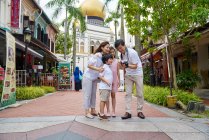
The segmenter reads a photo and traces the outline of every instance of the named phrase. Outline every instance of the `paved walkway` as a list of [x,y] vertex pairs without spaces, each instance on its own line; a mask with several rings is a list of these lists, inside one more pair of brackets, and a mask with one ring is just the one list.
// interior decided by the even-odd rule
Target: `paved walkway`
[[[0,140],[31,140],[35,139],[46,140],[71,140],[69,139],[82,140],[90,139],[99,140],[113,140],[117,139],[124,140],[140,139],[145,140],[168,140],[172,139],[177,140],[209,140],[209,119],[192,119],[177,113],[169,109],[146,103],[144,107],[144,113],[147,118],[143,120],[136,117],[136,98],[133,98],[133,118],[126,120],[121,120],[120,116],[124,114],[124,93],[117,93],[117,118],[110,118],[109,121],[101,121],[96,117],[93,119],[88,119],[83,116],[82,100],[82,93],[69,91],[67,92],[60,92],[39,98],[15,108],[10,108],[0,111]],[[97,111],[98,109],[98,102],[97,103]]]

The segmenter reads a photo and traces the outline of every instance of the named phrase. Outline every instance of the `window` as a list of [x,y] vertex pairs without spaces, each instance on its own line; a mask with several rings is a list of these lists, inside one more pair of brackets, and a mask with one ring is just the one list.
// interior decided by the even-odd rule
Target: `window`
[[29,16],[24,16],[23,19],[23,28],[25,28],[29,27]]

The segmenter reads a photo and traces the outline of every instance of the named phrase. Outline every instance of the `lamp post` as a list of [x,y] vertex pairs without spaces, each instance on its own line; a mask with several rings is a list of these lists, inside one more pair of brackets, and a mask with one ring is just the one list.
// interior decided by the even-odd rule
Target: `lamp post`
[[[156,84],[155,79],[154,66],[153,67],[154,60],[152,50],[151,49],[150,55],[150,84],[151,86],[155,86],[155,82]],[[152,49],[154,46],[154,44],[151,38],[150,38],[152,34],[152,29],[149,29],[149,48]]]
[[73,60],[71,60],[71,77],[73,74],[73,64],[74,64]]
[[77,57],[78,60],[78,64],[80,61],[80,57],[78,55],[78,59]]
[[25,48],[25,65],[24,66],[26,71],[27,69],[27,53],[28,47],[31,41],[31,31],[29,27],[27,27],[24,31],[24,41],[26,45]]

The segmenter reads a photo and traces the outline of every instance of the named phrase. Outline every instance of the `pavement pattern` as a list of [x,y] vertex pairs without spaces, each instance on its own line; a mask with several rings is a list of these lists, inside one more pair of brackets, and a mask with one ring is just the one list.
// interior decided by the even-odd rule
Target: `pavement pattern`
[[[110,117],[108,121],[102,121],[97,117],[90,119],[86,118],[83,114],[83,106],[82,108],[83,101],[82,92],[66,91],[62,91],[30,101],[18,102],[23,105],[13,108],[8,108],[0,111],[0,140],[32,140],[36,139],[43,140],[86,140],[90,139],[95,140],[113,140],[117,139],[124,140],[134,140],[138,139],[145,140],[172,140],[170,139],[179,140],[209,140],[209,120],[207,119],[189,118],[170,109],[154,105],[146,102],[143,111],[147,119],[141,119],[136,116],[136,98],[133,96],[132,107],[132,118],[127,120],[121,120],[120,116],[124,115],[124,93],[119,93],[116,95],[117,99],[117,107],[116,113],[117,117],[115,118]],[[99,106],[99,102],[97,102],[97,111]],[[96,101],[99,101],[98,96]]]

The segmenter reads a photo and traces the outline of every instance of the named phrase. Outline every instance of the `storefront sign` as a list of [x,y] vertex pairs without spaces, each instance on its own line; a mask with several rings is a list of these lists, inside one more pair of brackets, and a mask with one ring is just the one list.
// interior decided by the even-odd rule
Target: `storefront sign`
[[1,100],[1,107],[6,106],[7,106],[16,102],[16,72],[15,74],[16,66],[15,68],[16,62],[15,58],[16,54],[15,43],[15,38],[8,32],[6,32],[6,64],[5,75],[3,89]]
[[19,28],[19,19],[20,15],[19,17],[20,13],[20,0],[11,0],[11,27],[15,28]]
[[59,65],[59,72],[58,74],[59,78],[58,76],[59,80],[58,85],[59,85],[59,89],[70,89],[70,63],[64,62],[60,62]]

